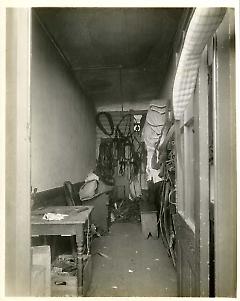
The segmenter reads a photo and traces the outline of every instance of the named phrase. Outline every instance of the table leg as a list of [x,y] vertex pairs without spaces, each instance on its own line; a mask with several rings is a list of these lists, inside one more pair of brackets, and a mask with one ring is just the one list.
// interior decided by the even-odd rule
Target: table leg
[[77,253],[77,275],[78,281],[77,279],[78,285],[78,296],[82,296],[83,294],[83,263],[84,245],[84,240],[83,225],[79,225],[76,235]]

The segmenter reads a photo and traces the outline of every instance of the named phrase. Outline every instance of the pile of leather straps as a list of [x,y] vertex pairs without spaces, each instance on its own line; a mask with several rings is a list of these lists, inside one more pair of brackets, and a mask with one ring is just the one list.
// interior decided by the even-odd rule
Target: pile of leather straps
[[[114,125],[112,117],[109,112],[99,112],[96,117],[96,124],[103,133],[109,137],[109,138],[102,139],[99,148],[99,154],[97,162],[97,173],[103,182],[113,185],[114,179],[114,170],[116,166],[119,166],[119,174],[124,175],[127,166],[130,166],[130,178],[138,174],[141,167],[141,162],[145,161],[146,156],[145,151],[144,144],[141,140],[141,133],[145,119],[143,117],[140,123],[140,131],[138,132],[134,131],[134,125],[136,122],[132,113],[124,114],[118,124]],[[104,117],[108,124],[108,129],[104,128],[102,120]]]

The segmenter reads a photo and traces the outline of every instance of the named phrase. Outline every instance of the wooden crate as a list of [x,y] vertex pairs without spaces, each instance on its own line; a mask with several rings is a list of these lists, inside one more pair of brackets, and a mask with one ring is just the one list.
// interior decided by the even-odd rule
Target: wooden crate
[[[31,294],[35,294],[38,290],[39,293],[39,286],[42,281],[42,277],[44,277],[44,287],[42,287],[43,293],[42,291],[41,296],[50,297],[51,293],[51,261],[51,257],[50,246],[46,245],[42,246],[35,246],[31,248],[32,254],[32,269],[31,290]],[[42,275],[43,271],[39,266],[42,266],[44,269],[44,276]]]
[[46,296],[45,289],[45,274],[46,270],[44,266],[42,265],[32,265],[31,272],[31,296],[34,297],[44,297]]

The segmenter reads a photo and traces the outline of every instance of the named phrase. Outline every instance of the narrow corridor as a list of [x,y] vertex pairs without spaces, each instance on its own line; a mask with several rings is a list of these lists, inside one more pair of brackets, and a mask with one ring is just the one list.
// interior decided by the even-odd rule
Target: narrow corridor
[[93,297],[134,297],[164,297],[177,296],[177,280],[176,273],[164,247],[160,238],[155,241],[153,238],[145,239],[141,232],[141,225],[137,223],[116,223],[111,226],[109,235],[94,239],[92,246],[93,262],[93,272],[91,285],[88,292],[88,296]]

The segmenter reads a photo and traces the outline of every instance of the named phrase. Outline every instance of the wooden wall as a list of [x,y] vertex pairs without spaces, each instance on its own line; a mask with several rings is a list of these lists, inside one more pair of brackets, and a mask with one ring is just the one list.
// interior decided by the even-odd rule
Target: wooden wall
[[223,21],[218,30],[216,36],[215,76],[215,97],[216,101],[215,112],[215,130],[216,130],[214,155],[216,168],[215,179],[215,188],[214,192],[215,198],[215,242],[216,290],[216,296],[221,297],[236,297],[237,263],[237,188],[236,143],[236,91],[235,58],[235,20],[234,9],[228,9]]

